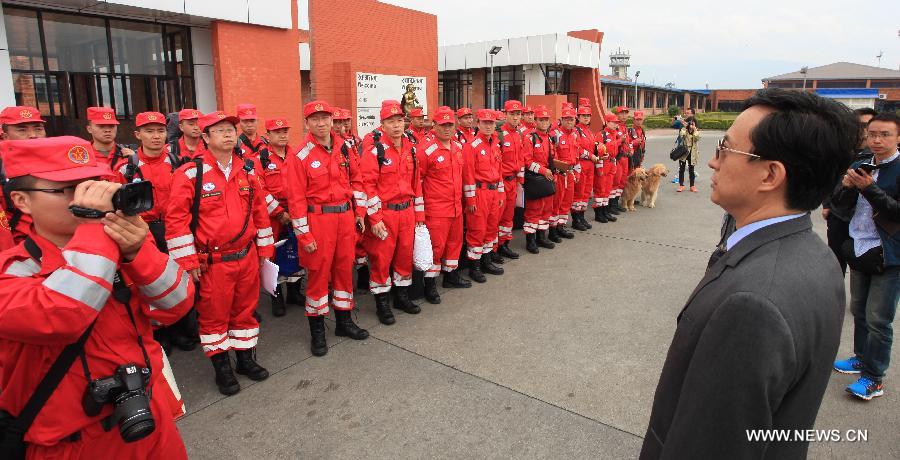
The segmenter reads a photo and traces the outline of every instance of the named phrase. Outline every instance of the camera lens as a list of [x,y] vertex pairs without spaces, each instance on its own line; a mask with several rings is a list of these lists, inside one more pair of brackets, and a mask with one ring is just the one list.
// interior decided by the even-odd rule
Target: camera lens
[[121,437],[126,442],[133,442],[144,438],[153,432],[155,428],[155,423],[152,412],[149,407],[149,399],[142,389],[133,391],[124,392],[118,395],[114,403],[114,419],[118,420]]

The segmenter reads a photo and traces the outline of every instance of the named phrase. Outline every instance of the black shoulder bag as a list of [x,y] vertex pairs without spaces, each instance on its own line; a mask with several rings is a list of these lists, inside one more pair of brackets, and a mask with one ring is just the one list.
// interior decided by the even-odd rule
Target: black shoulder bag
[[[543,198],[554,195],[556,191],[555,186],[555,181],[549,180],[544,176],[538,173],[532,171],[526,168],[524,175],[524,184],[523,186],[526,200],[534,200]],[[552,168],[553,159],[552,150],[552,143],[548,147],[548,168]],[[535,149],[538,148],[538,136],[536,132],[531,133],[531,142]]]

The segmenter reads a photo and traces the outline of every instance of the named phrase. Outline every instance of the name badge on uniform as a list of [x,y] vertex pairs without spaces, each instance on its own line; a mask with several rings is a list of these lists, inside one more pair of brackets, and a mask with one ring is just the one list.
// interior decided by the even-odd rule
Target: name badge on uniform
[[486,151],[485,150],[481,150],[480,153],[482,155],[486,155]]
[[541,143],[538,143],[533,146],[536,148],[541,148]]
[[504,142],[503,146],[504,145],[506,147],[510,147],[511,145],[511,143],[509,142]]
[[203,184],[202,189],[207,192],[209,192],[215,189],[216,187],[215,183],[209,182]]
[[566,141],[562,140],[560,143],[563,145],[567,144],[566,143]]
[[392,164],[392,160],[390,158],[386,158],[384,161],[383,165],[386,166],[388,166]]
[[271,170],[274,170],[278,167],[273,163],[269,163],[268,167],[267,168]]
[[213,192],[201,194],[201,199],[203,199],[218,196],[222,194],[222,192],[220,191],[215,191],[217,192]]
[[439,156],[437,159],[437,163],[438,161],[439,163],[444,161],[444,157],[443,156]]
[[320,167],[321,165],[321,164],[318,160],[314,160],[310,165],[311,168],[315,169]]

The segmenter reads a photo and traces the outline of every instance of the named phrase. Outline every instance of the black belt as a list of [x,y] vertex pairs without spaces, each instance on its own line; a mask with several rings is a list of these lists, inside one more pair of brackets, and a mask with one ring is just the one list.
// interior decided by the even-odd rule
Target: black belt
[[515,175],[512,175],[508,176],[504,176],[503,179],[505,181],[512,181],[516,179],[516,177]]
[[307,211],[309,212],[326,214],[329,213],[342,213],[350,210],[350,204],[351,203],[347,202],[340,205],[307,205]]
[[401,203],[390,203],[386,204],[387,209],[393,210],[396,211],[401,211],[406,209],[410,207],[411,203],[409,200]]
[[498,184],[492,183],[487,184],[479,182],[476,182],[476,188],[492,190],[496,190],[499,188]]
[[[208,265],[224,262],[242,260],[249,252],[249,250],[252,245],[252,240],[248,245],[239,251],[223,254],[215,252],[206,252]],[[204,253],[202,250],[200,254]]]

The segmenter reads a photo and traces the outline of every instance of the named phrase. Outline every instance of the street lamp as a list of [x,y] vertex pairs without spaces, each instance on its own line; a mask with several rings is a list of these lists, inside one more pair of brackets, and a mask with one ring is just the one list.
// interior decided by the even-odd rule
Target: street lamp
[[495,108],[495,99],[494,76],[494,68],[493,61],[495,56],[502,50],[502,46],[494,46],[489,50],[490,62],[490,107],[493,111]]
[[805,66],[800,69],[800,72],[803,76],[803,86],[802,88],[805,93],[806,88],[807,78],[808,67],[806,66]]
[[640,70],[635,72],[634,85],[634,93],[635,95],[634,108],[637,109],[639,104],[638,101],[638,89],[637,80],[640,74]]

